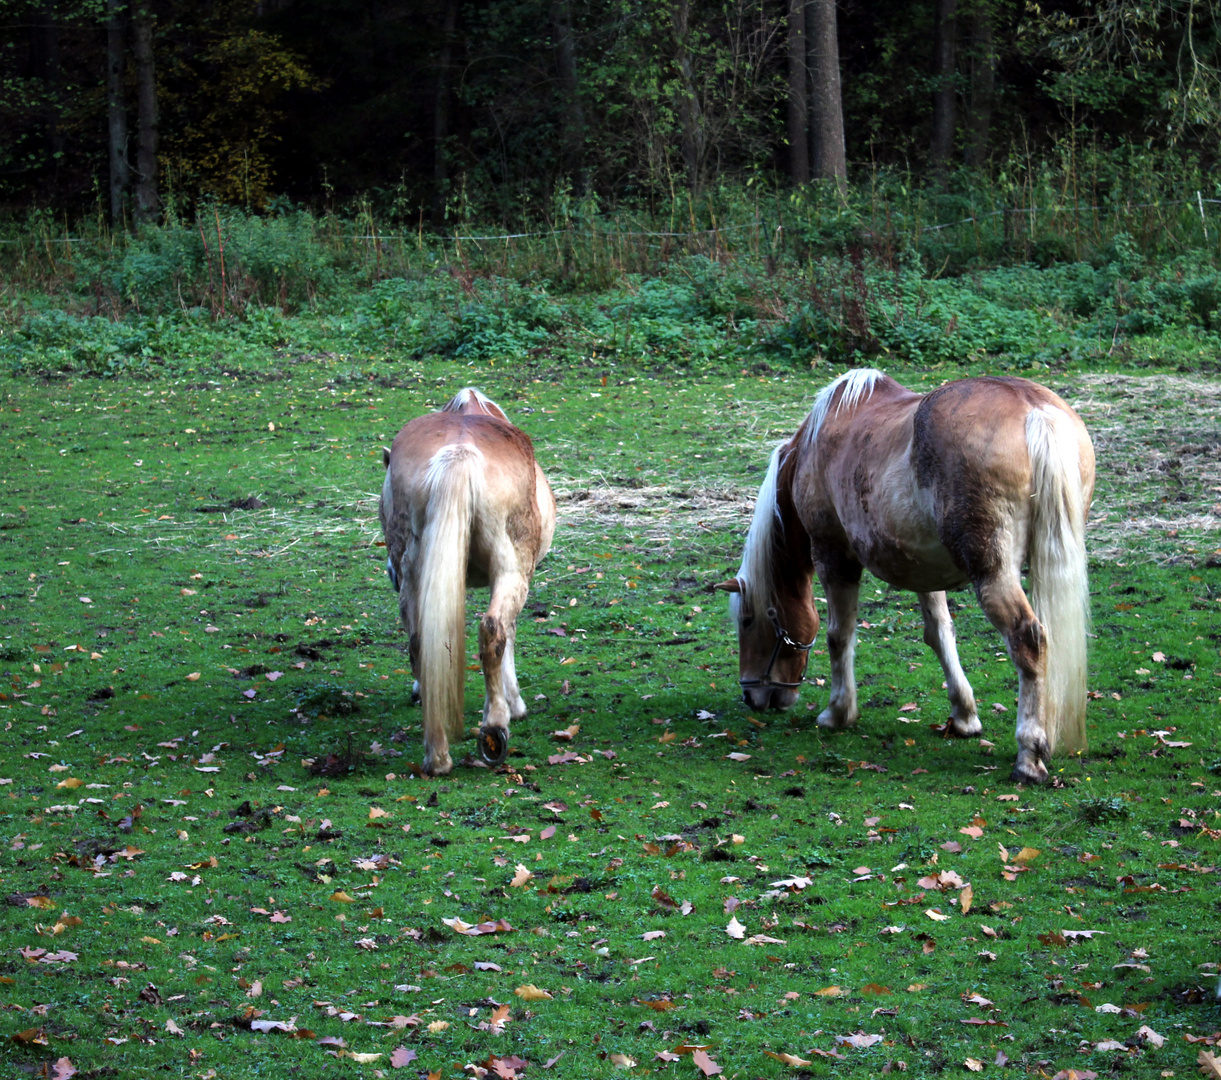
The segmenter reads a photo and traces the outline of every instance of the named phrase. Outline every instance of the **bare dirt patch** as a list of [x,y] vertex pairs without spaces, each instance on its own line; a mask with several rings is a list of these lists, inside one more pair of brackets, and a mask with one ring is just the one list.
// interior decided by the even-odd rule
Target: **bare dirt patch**
[[1199,377],[1087,375],[1060,391],[1082,417],[1090,431],[1096,451],[1098,481],[1089,529],[1089,546],[1092,558],[1109,561],[1131,556],[1137,549],[1162,561],[1196,561],[1216,557],[1221,546],[1221,381]]
[[[1104,562],[1131,558],[1137,550],[1162,562],[1201,561],[1221,555],[1221,381],[1198,377],[1162,376],[1083,375],[1059,390],[1087,422],[1097,453],[1097,486],[1088,530],[1090,557]],[[757,480],[741,485],[726,477],[699,489],[660,485],[637,488],[604,484],[556,488],[563,521],[578,526],[632,528],[667,550],[693,530],[739,529],[744,537],[753,511]],[[762,465],[777,435],[773,425],[760,425],[757,458]],[[750,413],[750,403],[743,403],[742,412]]]

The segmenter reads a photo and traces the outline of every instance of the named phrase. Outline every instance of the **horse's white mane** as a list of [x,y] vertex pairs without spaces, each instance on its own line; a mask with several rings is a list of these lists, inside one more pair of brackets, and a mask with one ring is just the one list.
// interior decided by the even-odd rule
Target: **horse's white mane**
[[832,401],[838,391],[842,390],[836,409],[837,414],[845,408],[852,408],[870,396],[877,381],[885,377],[883,372],[876,369],[864,368],[850,371],[838,377],[818,394],[809,413],[805,442],[807,447],[813,446],[830,411]]
[[[736,621],[739,617],[742,600],[760,588],[769,588],[774,579],[772,558],[775,534],[783,529],[777,498],[778,475],[786,443],[781,443],[774,448],[770,457],[768,469],[760,487],[737,576],[741,593],[731,596],[731,612]],[[833,399],[842,389],[836,409],[851,408],[869,396],[884,373],[875,369],[856,369],[838,377],[818,394],[810,411],[805,438],[806,447],[812,446],[831,408]],[[774,597],[756,598],[756,606],[766,606],[774,603]]]
[[460,413],[469,405],[473,403],[479,411],[498,418],[507,420],[507,415],[501,407],[477,389],[472,387],[466,387],[459,391],[440,411]]
[[768,468],[757,495],[754,513],[743,551],[742,559],[737,575],[742,594],[731,595],[731,612],[736,622],[739,615],[741,597],[750,595],[751,591],[772,581],[772,552],[774,531],[784,528],[777,501],[777,484],[784,443],[779,443],[772,451]]

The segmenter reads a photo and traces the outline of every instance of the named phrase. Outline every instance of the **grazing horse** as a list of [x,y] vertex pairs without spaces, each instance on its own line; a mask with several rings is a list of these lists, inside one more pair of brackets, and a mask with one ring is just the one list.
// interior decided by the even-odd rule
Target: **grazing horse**
[[479,739],[480,754],[491,764],[500,764],[507,754],[510,721],[526,714],[515,671],[516,622],[536,566],[552,545],[557,506],[547,481],[537,463],[530,438],[509,422],[503,409],[476,390],[467,387],[439,411],[408,422],[382,456],[386,472],[379,508],[388,553],[387,572],[399,595],[399,614],[408,634],[415,693],[423,700],[424,772],[438,776],[452,771],[449,742],[464,736],[465,598],[467,587],[490,587],[490,601],[478,629],[479,651],[486,689]]
[[[741,684],[746,704],[757,709],[794,705],[819,624],[810,586],[815,572],[826,595],[831,686],[829,702],[817,724],[837,730],[856,723],[859,713],[853,667],[859,586],[863,568],[892,586],[917,592],[924,623],[924,640],[941,662],[952,710],[946,732],[967,738],[982,731],[973,693],[958,658],[945,590],[972,584],[989,621],[1001,632],[1019,680],[1014,781],[1045,782],[1051,753],[1085,750],[1086,640],[1089,618],[1084,526],[1093,494],[1095,457],[1089,435],[1077,414],[1052,391],[1020,378],[980,377],[951,382],[920,396],[877,370],[861,369],[842,375],[821,392],[793,439],[775,448],[762,484],[737,577],[715,587],[729,591],[739,634]],[[1029,598],[1022,586],[1023,564],[1029,571]]]

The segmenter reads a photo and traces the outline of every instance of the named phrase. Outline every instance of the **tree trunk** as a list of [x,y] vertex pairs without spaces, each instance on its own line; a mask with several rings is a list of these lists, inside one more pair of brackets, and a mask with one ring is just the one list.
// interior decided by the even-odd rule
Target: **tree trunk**
[[584,151],[586,135],[585,119],[579,91],[576,46],[569,0],[551,0],[550,15],[555,43],[557,69],[563,97],[565,117],[563,143],[563,166],[572,178],[578,195],[584,195],[589,184],[584,165]]
[[108,114],[109,184],[110,215],[112,226],[118,229],[122,225],[125,200],[129,191],[130,178],[127,154],[127,119],[124,103],[125,36],[124,13],[121,9],[121,0],[107,0],[108,19],[107,24],[107,74],[106,87]]
[[810,179],[810,141],[807,136],[810,125],[810,90],[807,85],[810,80],[806,65],[806,0],[789,0],[789,92],[786,131],[789,138],[789,180],[796,188]]
[[971,84],[969,112],[966,121],[966,164],[973,168],[981,168],[987,160],[992,112],[995,94],[995,48],[993,27],[994,17],[990,4],[977,3],[970,15],[970,40],[969,53]]
[[787,73],[788,78],[787,115],[787,132],[789,148],[789,178],[794,187],[809,181],[808,106],[808,77],[806,47],[806,0],[789,0]]
[[930,144],[930,165],[933,174],[939,184],[945,184],[953,149],[955,129],[955,91],[954,80],[956,64],[955,35],[956,0],[935,0],[934,43],[934,84],[932,126]]
[[809,126],[813,179],[834,179],[840,187],[844,186],[847,174],[835,0],[808,0],[806,7],[806,34],[810,87]]
[[449,133],[451,87],[450,86],[454,35],[458,11],[458,0],[448,0],[445,10],[442,42],[439,57],[434,113],[434,186],[431,216],[434,224],[438,225],[443,221],[449,185],[448,159],[446,143]]
[[689,0],[676,0],[673,9],[674,32],[676,47],[675,61],[680,81],[678,108],[681,148],[689,189],[696,194],[701,186],[701,172],[704,148],[701,111],[694,80],[693,67],[688,47],[690,7]]
[[138,224],[154,222],[158,217],[159,203],[157,184],[158,110],[155,63],[153,45],[153,17],[147,5],[142,4],[132,9],[133,51],[136,68],[137,98],[137,138],[134,218]]

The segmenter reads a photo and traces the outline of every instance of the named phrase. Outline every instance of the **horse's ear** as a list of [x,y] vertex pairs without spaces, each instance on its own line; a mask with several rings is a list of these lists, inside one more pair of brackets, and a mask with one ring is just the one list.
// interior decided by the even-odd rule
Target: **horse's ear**
[[740,581],[737,577],[729,580],[717,583],[712,586],[714,590],[717,590],[740,594],[742,590]]
[[383,447],[382,452],[383,468],[389,468],[391,453],[389,448]]

